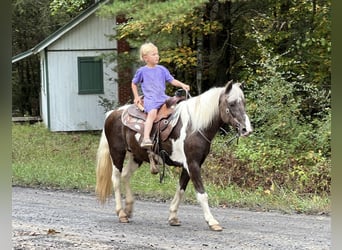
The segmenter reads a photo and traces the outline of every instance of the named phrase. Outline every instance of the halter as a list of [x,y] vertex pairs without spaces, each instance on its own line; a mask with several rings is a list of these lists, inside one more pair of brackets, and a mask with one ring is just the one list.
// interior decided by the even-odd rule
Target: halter
[[[239,133],[236,133],[235,135],[226,142],[224,143],[227,145],[229,145],[233,140],[237,139],[237,145],[240,137]],[[199,134],[210,144],[211,144],[211,140],[205,135],[201,129],[198,129]],[[237,118],[233,117],[229,109],[227,107],[227,112],[228,110],[229,114],[233,120],[236,125],[236,127],[240,126],[240,123],[235,119]],[[192,98],[192,97],[189,92],[190,91],[185,90],[186,95],[186,99]],[[221,127],[220,126],[220,130],[221,130],[226,134],[224,135],[228,135],[228,132],[224,129]],[[181,89],[177,91],[178,93],[183,89]]]

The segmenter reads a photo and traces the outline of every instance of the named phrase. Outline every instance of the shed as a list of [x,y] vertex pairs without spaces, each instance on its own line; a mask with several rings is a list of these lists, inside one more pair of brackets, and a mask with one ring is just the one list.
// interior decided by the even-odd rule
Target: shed
[[[110,41],[106,35],[114,35],[116,20],[105,19],[96,15],[96,11],[103,1],[98,1],[79,15],[31,49],[13,57],[12,64],[32,54],[39,54],[40,59],[41,79],[41,117],[44,123],[52,131],[71,131],[98,130],[102,129],[105,116],[105,109],[99,104],[100,96],[109,100],[114,100],[119,104],[118,74],[113,71],[115,64],[106,62],[102,59],[101,55],[118,51],[118,42],[114,40]],[[121,101],[128,99],[127,95]],[[127,93],[127,86],[123,91]]]

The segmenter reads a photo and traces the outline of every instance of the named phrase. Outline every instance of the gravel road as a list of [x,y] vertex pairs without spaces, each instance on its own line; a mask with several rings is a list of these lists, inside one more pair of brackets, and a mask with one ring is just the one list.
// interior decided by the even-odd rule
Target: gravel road
[[286,215],[275,212],[256,212],[238,209],[224,208],[213,208],[212,212],[224,228],[222,232],[211,232],[204,220],[200,206],[181,204],[179,214],[182,225],[178,227],[172,227],[167,224],[169,202],[136,201],[133,217],[129,224],[120,224],[114,212],[114,198],[107,204],[103,206],[98,203],[93,193],[70,192],[13,187],[12,203],[13,249],[124,249],[243,249],[329,249],[331,245],[331,220],[330,216]]

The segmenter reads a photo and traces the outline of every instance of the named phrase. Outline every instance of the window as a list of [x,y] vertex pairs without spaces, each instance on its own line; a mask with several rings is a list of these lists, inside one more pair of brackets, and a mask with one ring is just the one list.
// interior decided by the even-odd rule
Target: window
[[78,78],[79,90],[79,94],[102,94],[104,93],[103,86],[103,64],[102,59],[101,59],[97,57],[78,57]]

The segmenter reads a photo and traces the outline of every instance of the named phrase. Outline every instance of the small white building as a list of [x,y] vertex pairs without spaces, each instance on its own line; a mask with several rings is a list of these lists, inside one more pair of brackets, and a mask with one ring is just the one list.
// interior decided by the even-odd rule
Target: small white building
[[113,63],[109,64],[101,58],[102,54],[117,52],[117,40],[110,40],[105,35],[114,35],[116,20],[107,19],[100,17],[95,13],[102,1],[98,1],[64,26],[38,44],[33,48],[12,58],[12,64],[32,54],[39,54],[41,67],[41,118],[48,128],[52,131],[69,131],[98,130],[102,129],[105,116],[105,109],[99,104],[100,96],[109,100],[115,100],[119,103],[119,93],[117,80],[118,76],[113,70],[115,65]]

